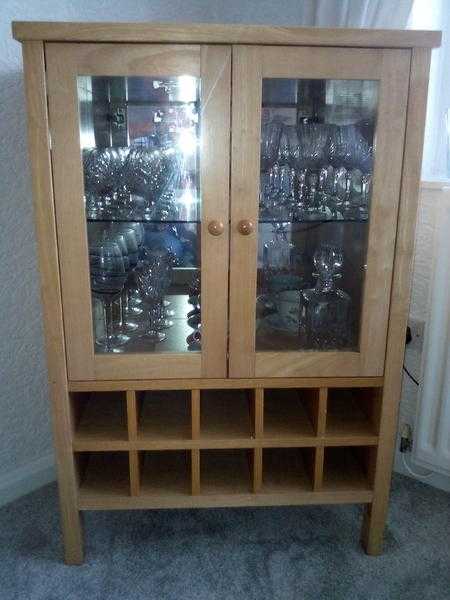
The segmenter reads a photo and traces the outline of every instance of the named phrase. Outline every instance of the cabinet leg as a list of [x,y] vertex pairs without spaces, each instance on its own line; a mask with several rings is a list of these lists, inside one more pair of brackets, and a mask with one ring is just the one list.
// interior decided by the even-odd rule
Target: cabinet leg
[[80,510],[61,506],[61,524],[64,547],[64,559],[66,564],[71,565],[78,565],[82,564],[84,559],[83,544],[82,515]]
[[387,510],[387,503],[373,503],[366,506],[364,512],[361,535],[361,542],[364,549],[368,555],[377,556],[382,554],[383,550],[383,540]]

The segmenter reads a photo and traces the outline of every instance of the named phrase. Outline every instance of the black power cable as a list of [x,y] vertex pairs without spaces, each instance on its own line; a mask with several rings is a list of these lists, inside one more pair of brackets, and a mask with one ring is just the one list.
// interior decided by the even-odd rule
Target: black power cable
[[413,381],[416,386],[417,386],[421,385],[419,383],[409,371],[405,365],[403,365],[403,369],[412,381]]

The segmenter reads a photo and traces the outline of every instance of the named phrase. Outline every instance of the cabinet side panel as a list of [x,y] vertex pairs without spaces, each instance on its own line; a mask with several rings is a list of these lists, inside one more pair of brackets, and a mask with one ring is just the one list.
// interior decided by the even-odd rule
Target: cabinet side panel
[[62,527],[64,537],[67,563],[78,563],[82,561],[82,545],[79,515],[77,507],[77,494],[74,462],[71,445],[71,427],[66,365],[60,282],[52,183],[50,148],[48,126],[45,75],[44,48],[42,42],[24,42],[23,49],[26,99],[28,114],[28,139],[32,178],[36,234],[38,242],[38,253],[48,372],[52,405],[53,426],[59,487]]
[[387,512],[392,467],[395,445],[398,414],[398,406],[401,393],[402,373],[411,284],[411,276],[414,239],[419,192],[428,82],[431,50],[418,48],[412,51],[405,145],[395,255],[388,330],[385,376],[380,426],[380,446],[378,451],[374,489],[374,501],[367,510],[364,521],[362,536],[366,551],[370,554],[379,554],[382,550],[383,530]]

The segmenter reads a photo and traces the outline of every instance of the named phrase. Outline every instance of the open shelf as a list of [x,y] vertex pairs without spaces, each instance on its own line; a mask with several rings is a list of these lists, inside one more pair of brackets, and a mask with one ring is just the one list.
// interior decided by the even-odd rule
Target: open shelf
[[246,390],[205,390],[201,392],[200,417],[200,440],[238,440],[251,438],[253,434],[253,428],[251,423],[249,401]]
[[138,439],[142,441],[185,440],[191,439],[191,423],[190,400],[189,392],[177,390],[179,391],[155,391],[143,393],[139,403],[140,407],[138,423]]
[[294,389],[269,389],[264,391],[264,415],[263,436],[264,440],[272,439],[279,440],[290,440],[294,441],[300,438],[313,438],[315,434],[313,426],[313,412],[317,409],[316,405],[318,390],[314,389],[309,390],[305,389],[300,390]]
[[91,452],[87,453],[77,453],[76,456],[78,468],[79,486],[80,497],[103,497],[108,498],[112,496],[128,496],[130,493],[129,460],[127,452]]
[[247,450],[202,450],[200,454],[200,484],[201,494],[244,494],[251,493],[251,476],[250,471],[251,455],[251,451]]
[[265,448],[263,451],[263,473],[261,493],[290,493],[304,491],[312,491],[313,487],[312,483],[311,472],[313,468],[315,449],[311,448]]
[[203,389],[101,392],[73,392],[71,396],[74,431],[73,441],[79,481],[79,504],[82,509],[190,507],[264,505],[371,501],[376,461],[382,387],[326,388],[321,380],[320,387],[298,388]]
[[140,457],[141,468],[140,495],[146,495],[175,496],[190,494],[190,461],[189,452],[185,451],[171,451],[161,451],[143,452]]
[[373,461],[375,457],[375,448],[339,447],[326,447],[324,456],[323,491],[359,491],[372,489],[370,470],[373,466],[369,461]]
[[74,444],[77,449],[91,449],[87,446],[101,446],[106,443],[121,442],[127,442],[127,423],[125,393],[119,392],[97,392],[95,393],[81,393],[73,394],[71,399],[74,418]]
[[327,438],[348,438],[348,443],[352,438],[365,437],[377,437],[379,428],[380,408],[380,388],[334,388],[328,390],[328,402],[326,426],[326,434]]

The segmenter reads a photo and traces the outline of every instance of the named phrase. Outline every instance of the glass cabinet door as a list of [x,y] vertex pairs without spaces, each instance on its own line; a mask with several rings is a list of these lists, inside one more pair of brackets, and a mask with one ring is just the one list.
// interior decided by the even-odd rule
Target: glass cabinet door
[[228,185],[223,185],[228,173],[228,133],[223,127],[229,117],[230,50],[222,47],[176,46],[101,46],[52,44],[47,46],[49,77],[50,117],[54,154],[56,211],[60,237],[63,298],[70,378],[106,378],[226,376],[227,264]]
[[[290,48],[235,48],[234,81],[244,82],[234,96],[232,122],[244,122],[251,133],[233,140],[238,157],[248,168],[243,172],[233,170],[232,217],[231,314],[239,314],[238,323],[231,323],[230,373],[235,376],[263,376],[382,375],[395,235],[396,213],[400,182],[409,56],[403,51]],[[249,287],[244,292],[235,279],[242,278],[242,261],[239,275],[233,276],[239,257],[245,254]],[[247,357],[241,356],[244,346]]]

